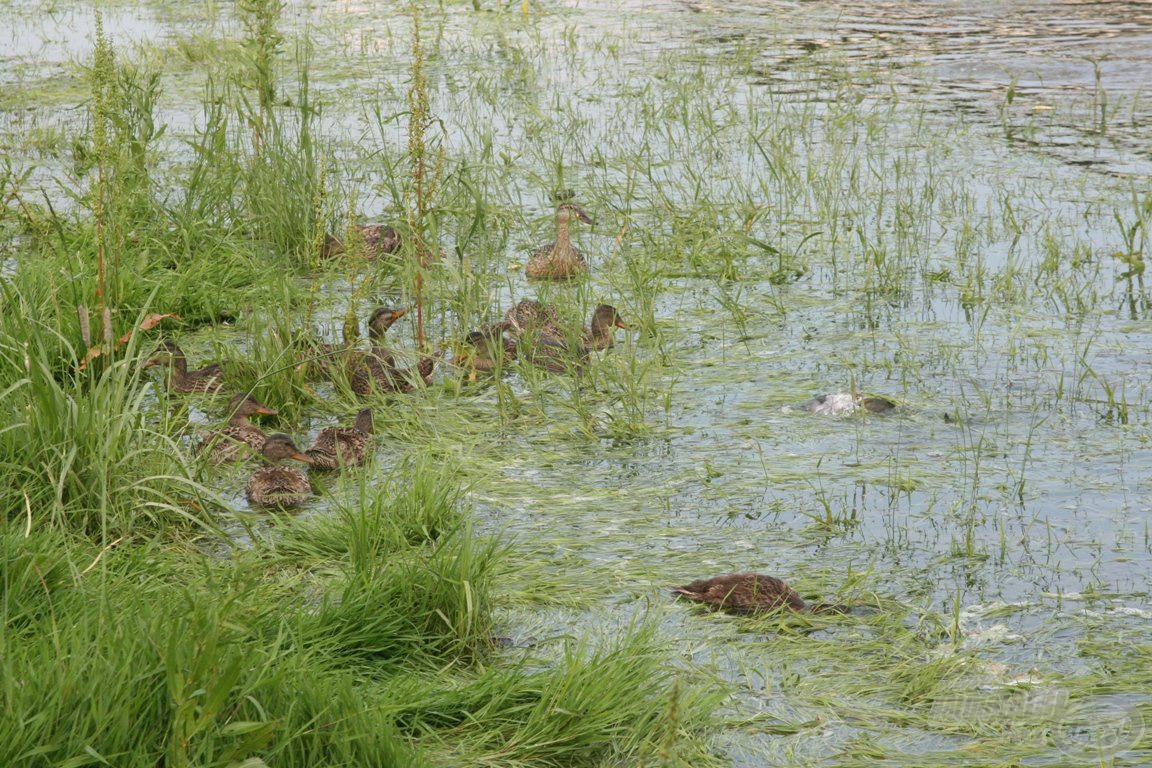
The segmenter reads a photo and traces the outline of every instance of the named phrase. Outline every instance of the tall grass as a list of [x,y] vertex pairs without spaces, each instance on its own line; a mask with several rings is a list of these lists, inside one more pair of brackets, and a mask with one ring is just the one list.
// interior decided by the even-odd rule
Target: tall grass
[[[0,494],[5,519],[32,517],[33,526],[49,524],[94,535],[104,542],[142,530],[156,531],[170,525],[210,525],[211,492],[195,482],[181,448],[153,423],[147,393],[141,383],[135,355],[139,346],[134,335],[124,347],[121,358],[102,367],[82,369],[84,350],[73,348],[57,334],[22,315],[14,314],[0,333],[0,410],[4,415],[4,427],[0,432],[0,466],[9,479]],[[3,292],[8,306],[20,306],[21,299],[11,288]],[[68,355],[64,374],[54,354],[62,347]]]

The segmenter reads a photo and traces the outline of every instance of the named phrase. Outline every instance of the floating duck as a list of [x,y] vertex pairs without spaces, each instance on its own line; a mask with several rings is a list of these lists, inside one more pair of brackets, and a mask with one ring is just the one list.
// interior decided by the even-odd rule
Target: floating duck
[[587,360],[591,351],[607,349],[614,345],[614,328],[628,329],[617,311],[612,305],[602,304],[594,310],[589,327],[582,329],[578,345],[573,349],[564,333],[554,326],[544,326],[536,332],[523,334],[519,340],[521,346],[520,354],[534,364],[555,373],[563,373],[574,367],[577,371]]
[[469,333],[465,340],[472,348],[467,358],[467,365],[472,372],[491,373],[515,360],[517,355],[517,341],[504,337],[507,323],[493,323]]
[[[401,245],[401,236],[393,226],[376,223],[355,225],[355,230],[363,242],[365,257],[369,260],[375,260],[384,255],[392,254],[398,251]],[[347,249],[343,241],[328,233],[321,248],[321,258],[330,259],[345,254]]]
[[829,612],[847,612],[847,606],[822,603],[810,605],[786,582],[773,576],[750,573],[732,573],[692,582],[674,589],[673,594],[726,612],[743,615],[773,612],[787,609],[798,612],[824,613]]
[[569,229],[573,216],[586,224],[593,224],[592,219],[577,205],[565,201],[556,208],[556,238],[554,242],[532,252],[525,267],[525,274],[529,279],[544,280],[567,280],[588,272],[587,260],[581,252],[571,244]]
[[312,469],[331,470],[363,464],[367,457],[374,431],[373,414],[370,408],[360,410],[352,427],[327,427],[318,434],[312,446],[305,452],[312,460]]
[[286,508],[300,505],[312,497],[312,488],[308,477],[302,470],[280,466],[279,461],[286,459],[292,459],[312,465],[313,459],[299,450],[289,436],[282,434],[268,435],[261,451],[263,458],[270,463],[256,470],[247,482],[246,491],[249,502],[255,505]]
[[265,405],[250,395],[243,393],[233,396],[228,402],[226,413],[230,414],[228,426],[218,431],[208,432],[203,435],[197,452],[206,456],[208,461],[214,464],[246,459],[253,456],[261,451],[266,441],[265,433],[249,421],[249,417],[256,415],[277,415],[277,411]]
[[211,363],[197,370],[189,371],[185,354],[177,344],[170,340],[164,340],[151,358],[143,364],[145,369],[158,365],[167,365],[169,369],[167,379],[167,385],[170,391],[186,394],[191,393],[219,393],[223,386],[223,369],[219,363]]

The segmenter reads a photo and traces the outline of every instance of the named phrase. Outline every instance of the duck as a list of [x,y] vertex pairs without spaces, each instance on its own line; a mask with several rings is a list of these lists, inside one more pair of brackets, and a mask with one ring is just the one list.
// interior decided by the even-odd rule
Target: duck
[[246,487],[246,495],[252,505],[287,508],[301,505],[312,496],[313,490],[309,478],[302,470],[280,466],[279,461],[286,459],[292,459],[311,465],[314,461],[312,457],[300,451],[289,436],[284,434],[272,434],[267,437],[261,449],[261,454],[268,464],[257,469],[250,478]]
[[572,217],[591,225],[593,220],[576,204],[569,202],[561,202],[556,208],[556,238],[554,242],[532,252],[525,266],[525,274],[527,278],[537,280],[567,280],[587,273],[589,269],[587,261],[583,254],[571,244],[569,230]]
[[505,337],[504,333],[507,328],[506,322],[483,325],[480,329],[470,332],[464,341],[472,348],[467,357],[467,365],[471,373],[481,372],[486,373],[495,372],[517,358],[517,341]]
[[353,425],[349,427],[331,427],[323,429],[316,437],[311,447],[305,452],[312,460],[312,468],[318,470],[332,470],[363,464],[366,460],[374,432],[373,412],[369,407],[359,411]]
[[882,413],[895,409],[898,405],[891,400],[878,396],[853,392],[849,393],[837,393],[820,395],[799,405],[798,409],[819,415],[845,415],[865,411],[871,413]]
[[203,433],[197,453],[206,457],[209,462],[215,464],[244,459],[260,452],[266,441],[265,433],[249,421],[249,417],[256,415],[278,415],[277,411],[265,405],[247,393],[241,393],[233,396],[229,401],[225,412],[229,414],[228,426],[218,431]]
[[600,304],[594,311],[590,321],[590,326],[582,330],[581,343],[585,349],[599,351],[611,348],[614,344],[614,327],[629,331],[629,326],[624,322],[615,307],[607,304]]
[[189,371],[185,354],[177,344],[170,340],[165,340],[159,346],[151,358],[143,364],[145,369],[158,365],[169,365],[167,384],[170,391],[183,394],[196,393],[218,394],[224,386],[224,373],[220,363],[211,363],[193,371]]
[[[375,223],[355,225],[356,237],[362,240],[364,256],[370,261],[375,261],[381,256],[396,253],[401,245],[401,236],[395,228],[389,225]],[[321,258],[327,260],[345,254],[347,249],[343,241],[329,233],[325,235],[325,240],[321,247]]]
[[614,346],[614,328],[629,329],[612,305],[601,304],[593,312],[589,326],[582,329],[578,345],[572,348],[566,335],[556,326],[545,326],[534,334],[527,334],[521,337],[522,354],[534,364],[555,373],[565,373],[574,365],[578,372],[593,351],[604,350]]
[[352,375],[350,385],[352,390],[356,395],[366,396],[376,392],[408,393],[421,386],[430,385],[442,352],[439,351],[432,355],[423,355],[415,367],[401,370],[394,367],[390,355],[385,358],[372,354],[366,356],[361,365]]
[[560,324],[559,312],[555,306],[533,299],[523,299],[514,306],[508,309],[504,317],[504,329],[510,331],[515,337],[531,331],[552,328],[559,328]]
[[392,367],[394,363],[394,358],[391,352],[383,346],[383,340],[389,328],[398,320],[407,314],[408,310],[404,308],[396,308],[381,306],[374,310],[368,321],[368,333],[372,346],[372,355],[388,367]]
[[673,589],[674,596],[705,604],[715,609],[739,615],[747,615],[788,610],[796,612],[811,613],[848,612],[848,606],[824,603],[809,604],[785,581],[774,576],[752,573],[729,573],[706,579],[698,580]]
[[[346,377],[356,370],[363,362],[366,355],[355,347],[359,334],[358,326],[354,318],[350,318],[345,323],[343,330],[343,344],[316,343],[312,345],[312,356],[307,367],[307,377],[312,380],[323,378],[333,378],[337,373],[342,371]],[[368,319],[368,335],[373,348],[372,354],[384,361],[387,366],[392,366],[392,354],[383,345],[383,340],[387,331],[396,321],[407,313],[406,309],[381,306],[375,309]]]

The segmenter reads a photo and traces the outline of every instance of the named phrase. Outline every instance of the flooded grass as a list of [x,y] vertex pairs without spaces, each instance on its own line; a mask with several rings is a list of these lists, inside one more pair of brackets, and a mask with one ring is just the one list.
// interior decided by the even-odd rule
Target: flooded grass
[[[1045,86],[1006,56],[1006,72],[967,82],[956,70],[964,56],[918,15],[882,34],[861,8],[847,22],[815,6],[665,7],[310,6],[257,1],[214,13],[210,24],[160,3],[144,23],[125,26],[117,7],[60,6],[81,36],[62,48],[60,27],[38,21],[43,47],[4,50],[0,174],[0,465],[6,469],[0,605],[1,751],[23,764],[310,765],[564,765],[1145,764],[1149,759],[1148,592],[1149,300],[1142,281],[1151,215],[1140,91],[1101,58],[1084,88]],[[175,395],[141,366],[164,337],[178,340],[194,365],[221,360],[230,385],[278,409],[262,428],[291,434],[298,444],[372,406],[376,451],[364,467],[312,478],[316,496],[296,513],[258,511],[242,499],[251,465],[208,467],[192,455],[200,431],[226,421],[221,398]],[[598,303],[615,305],[628,326],[577,375],[556,375],[510,359],[502,377],[470,376],[462,339],[524,297],[553,303],[575,339]],[[303,340],[365,345],[367,316],[379,305],[409,309],[383,340],[402,368],[441,353],[433,384],[402,394],[354,395],[347,376],[310,379]],[[807,599],[853,605],[848,615],[726,616],[672,599],[675,584],[741,570],[782,575]],[[569,285],[528,282],[522,271],[530,251],[552,240],[556,195],[565,189],[596,222],[572,229],[592,274]],[[894,412],[820,416],[797,407],[823,393],[878,395],[898,403]],[[357,223],[396,225],[402,249],[372,261]],[[996,33],[981,32],[969,55],[981,68],[996,60]],[[348,245],[341,259],[319,257],[329,233]]]

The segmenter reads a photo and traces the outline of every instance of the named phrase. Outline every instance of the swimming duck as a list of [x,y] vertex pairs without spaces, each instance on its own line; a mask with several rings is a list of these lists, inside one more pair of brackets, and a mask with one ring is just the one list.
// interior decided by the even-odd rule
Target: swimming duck
[[372,355],[388,367],[393,367],[394,359],[392,353],[383,346],[383,341],[387,331],[395,322],[406,314],[408,310],[404,308],[393,308],[382,306],[376,309],[368,320],[368,332],[372,347]]
[[374,354],[367,355],[360,366],[353,374],[350,384],[353,393],[364,396],[369,395],[373,392],[393,392],[404,393],[411,392],[419,386],[426,386],[430,384],[442,353],[439,351],[432,355],[423,355],[415,367],[402,370],[394,368],[390,355],[383,359]]
[[230,415],[227,427],[219,431],[203,433],[197,452],[207,456],[208,461],[214,464],[245,459],[261,451],[266,441],[265,432],[249,422],[249,417],[259,414],[266,415],[277,415],[277,411],[263,404],[250,395],[242,393],[234,396],[229,400],[226,411]]
[[288,435],[274,434],[268,436],[261,450],[262,457],[270,463],[256,470],[248,481],[246,489],[247,497],[251,504],[265,506],[287,507],[298,506],[311,497],[312,489],[309,479],[302,470],[280,466],[278,462],[285,459],[293,459],[308,464],[313,464],[313,458],[301,452]]
[[743,615],[773,612],[786,609],[798,612],[824,613],[829,612],[847,612],[848,606],[820,603],[808,605],[794,589],[781,579],[772,576],[750,573],[733,573],[695,581],[674,589],[673,594],[726,612]]
[[883,413],[896,408],[896,403],[880,396],[865,395],[853,392],[854,393],[839,393],[820,395],[798,406],[802,410],[821,415],[844,415],[858,412],[863,410],[872,413]]
[[565,335],[555,326],[545,326],[534,334],[525,334],[520,340],[522,347],[527,345],[527,350],[521,348],[521,353],[534,364],[555,373],[567,372],[574,365],[577,372],[587,360],[590,352],[609,348],[614,345],[614,328],[628,329],[615,308],[606,304],[600,304],[593,313],[589,327],[582,329],[578,346],[573,349]]
[[306,453],[312,460],[312,469],[331,470],[363,464],[367,457],[374,431],[373,414],[370,408],[360,410],[352,427],[329,427],[320,432]]
[[[307,374],[308,379],[331,378],[340,370],[347,376],[361,365],[365,357],[364,353],[354,347],[359,335],[358,325],[353,317],[345,322],[343,330],[343,344],[315,343],[311,345],[311,358],[308,363]],[[392,363],[392,355],[383,345],[383,339],[388,329],[401,317],[407,313],[407,309],[397,309],[386,307],[378,307],[368,319],[368,333],[373,349],[373,354],[385,361],[389,367]]]
[[212,363],[193,371],[188,370],[186,356],[179,346],[169,339],[160,344],[152,357],[143,364],[144,369],[159,365],[169,365],[167,380],[169,390],[178,393],[208,393],[217,394],[223,387],[223,369],[219,363]]
[[[362,238],[365,256],[368,260],[373,261],[384,255],[392,254],[399,250],[401,243],[401,236],[394,227],[378,223],[354,225],[358,237]],[[346,246],[340,239],[328,233],[321,248],[321,259],[329,259],[346,253]]]
[[581,341],[584,348],[590,350],[603,350],[614,346],[614,328],[619,328],[625,330],[629,328],[624,322],[615,308],[607,304],[601,304],[594,310],[589,327],[582,330]]
[[559,313],[555,306],[532,299],[523,299],[505,313],[504,329],[509,331],[516,337],[530,331],[548,328],[558,328],[560,324]]
[[569,202],[563,202],[556,208],[556,238],[553,243],[533,251],[525,267],[525,274],[529,279],[552,280],[566,280],[588,272],[587,260],[582,253],[571,244],[569,232],[571,219],[575,217],[586,224],[593,224],[592,219],[578,206]]
[[507,322],[486,325],[468,334],[465,341],[473,348],[466,361],[471,372],[493,372],[516,359],[517,351],[517,344],[515,340],[507,338],[503,335],[507,327]]

